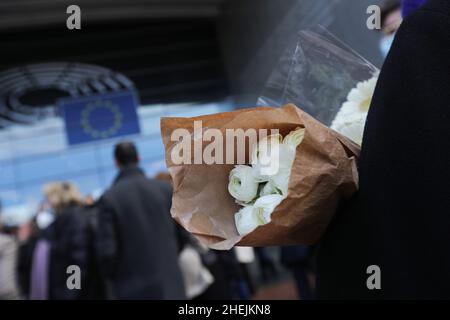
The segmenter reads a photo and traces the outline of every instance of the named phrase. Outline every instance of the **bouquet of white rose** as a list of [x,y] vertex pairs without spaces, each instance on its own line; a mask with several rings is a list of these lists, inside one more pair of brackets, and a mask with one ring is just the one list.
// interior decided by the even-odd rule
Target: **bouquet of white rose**
[[[291,132],[284,138],[279,134],[271,135],[263,139],[256,144],[252,153],[251,166],[243,165],[236,166],[230,173],[228,188],[229,193],[234,197],[237,203],[243,206],[235,215],[235,221],[238,233],[242,236],[244,236],[255,230],[258,226],[268,224],[271,220],[271,216],[274,210],[288,194],[288,188],[291,171],[295,158],[297,146],[302,142],[305,132],[305,128],[299,128]],[[266,167],[278,169],[271,172],[264,172]]]
[[[358,188],[357,160],[366,117],[375,85],[378,70],[366,60],[343,44],[322,28],[299,32],[297,42],[287,50],[269,79],[257,105],[268,106],[194,118],[164,118],[161,122],[161,129],[166,151],[166,162],[173,180],[174,190],[171,214],[185,228],[205,244],[215,249],[228,249],[235,245],[263,246],[280,245],[313,244],[322,236],[336,211],[339,202],[351,196]],[[231,163],[219,160],[229,150],[238,151],[233,139],[229,139],[225,132],[232,130],[246,132],[250,129],[275,129],[279,132],[261,137],[256,141],[244,144],[249,156]],[[188,163],[178,163],[173,157],[186,142],[198,147],[198,151],[182,153]],[[196,155],[211,151],[220,162],[195,163]],[[179,140],[171,138],[181,136],[173,132],[185,127],[188,138]],[[209,132],[195,130],[195,122],[202,122]],[[205,145],[205,141],[214,140],[215,147]],[[216,142],[225,142],[221,147],[217,147]],[[212,132],[223,134],[213,138]],[[293,103],[302,107],[298,109]]]
[[[356,165],[359,149],[357,145],[319,122],[295,106],[287,105],[282,108],[261,107],[192,118],[161,118],[161,130],[166,152],[166,162],[173,181],[172,216],[187,230],[212,249],[228,249],[235,245],[264,246],[270,245],[313,244],[320,238],[333,216],[340,201],[351,196],[357,190],[358,180]],[[238,154],[239,144],[226,134],[231,130],[238,133],[253,130],[276,129],[278,133],[267,135],[252,143],[248,138],[245,147],[245,153],[249,155],[241,161],[230,163],[224,161],[230,149],[234,155]],[[207,154],[213,149],[215,155],[221,155],[213,162],[195,163],[196,155]],[[184,162],[178,162],[177,155],[184,145]],[[202,128],[195,130],[198,122],[203,124]],[[180,135],[180,127],[186,132]],[[215,131],[215,139],[210,137]]]

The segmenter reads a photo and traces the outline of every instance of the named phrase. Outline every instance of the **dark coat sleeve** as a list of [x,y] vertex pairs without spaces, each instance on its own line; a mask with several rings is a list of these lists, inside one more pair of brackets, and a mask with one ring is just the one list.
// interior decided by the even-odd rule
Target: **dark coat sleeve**
[[100,199],[98,206],[98,220],[95,237],[95,246],[96,258],[99,270],[102,275],[107,278],[113,276],[116,270],[118,256],[119,254],[119,247],[117,221],[116,213],[112,203],[105,196]]
[[[359,166],[360,180],[360,190],[351,203],[345,205],[335,218],[320,245],[318,261],[319,297],[327,298],[450,298],[450,168],[450,2],[443,0],[429,0],[427,4],[404,21],[399,31],[381,72],[368,116]],[[369,265],[378,265],[381,271],[381,290],[369,290],[366,284],[369,275],[366,271]]]

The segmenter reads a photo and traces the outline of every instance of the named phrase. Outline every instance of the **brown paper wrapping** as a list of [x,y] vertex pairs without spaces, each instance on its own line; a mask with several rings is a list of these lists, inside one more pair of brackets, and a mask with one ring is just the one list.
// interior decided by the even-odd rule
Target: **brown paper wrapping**
[[[205,244],[214,249],[228,250],[234,245],[247,246],[257,246],[313,244],[321,237],[332,218],[340,200],[351,196],[358,189],[357,159],[359,155],[359,146],[319,122],[292,104],[279,108],[262,107],[191,118],[161,118],[161,130],[166,152],[166,163],[173,180],[174,189],[171,213],[173,218]],[[170,155],[175,142],[171,141],[171,133],[178,128],[187,128],[192,134],[194,121],[202,120],[203,128],[216,128],[224,132],[227,128],[242,129],[278,129],[283,136],[299,127],[305,127],[305,138],[297,148],[289,185],[288,197],[272,213],[272,221],[268,224],[260,227],[245,237],[238,236],[233,216],[241,207],[237,205],[228,191],[229,173],[235,165],[207,164],[173,165]]]

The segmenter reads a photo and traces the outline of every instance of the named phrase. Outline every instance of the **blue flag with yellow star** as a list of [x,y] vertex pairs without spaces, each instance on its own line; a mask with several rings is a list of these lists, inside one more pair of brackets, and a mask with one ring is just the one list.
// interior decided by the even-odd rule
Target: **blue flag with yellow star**
[[127,91],[118,93],[94,95],[85,97],[61,99],[58,104],[63,116],[69,145],[72,145],[128,135],[140,133],[138,117],[136,112],[138,104],[137,98],[134,92]]

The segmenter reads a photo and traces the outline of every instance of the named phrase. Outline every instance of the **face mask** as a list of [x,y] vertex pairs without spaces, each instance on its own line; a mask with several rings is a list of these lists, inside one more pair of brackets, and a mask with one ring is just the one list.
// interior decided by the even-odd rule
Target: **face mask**
[[382,54],[384,58],[385,57],[387,56],[389,52],[395,37],[395,33],[392,34],[388,36],[384,36],[381,40],[379,45]]

